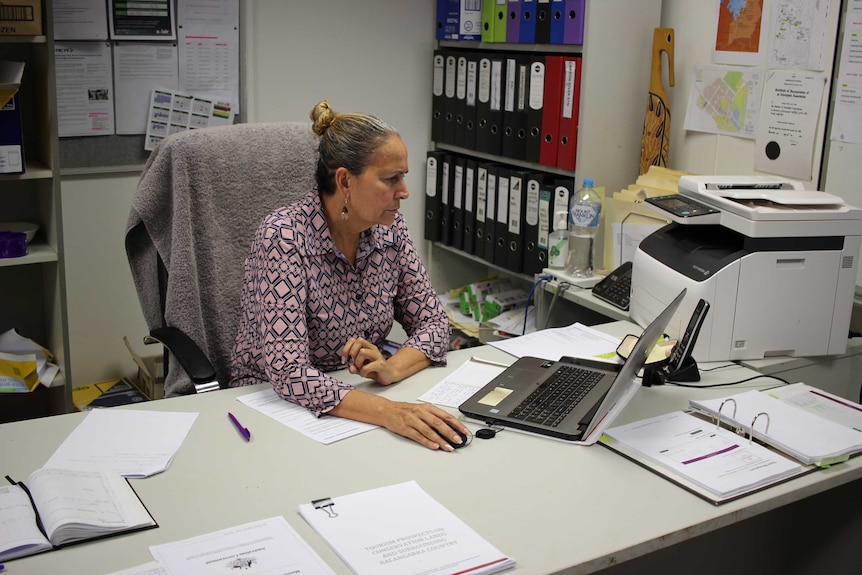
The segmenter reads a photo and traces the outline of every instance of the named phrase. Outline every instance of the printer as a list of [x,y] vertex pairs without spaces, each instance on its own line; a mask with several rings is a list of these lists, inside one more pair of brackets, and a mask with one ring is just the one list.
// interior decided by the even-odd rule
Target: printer
[[831,194],[803,189],[800,183],[771,176],[681,176],[677,194],[647,199],[647,204],[672,222],[641,240],[632,261],[630,317],[640,325],[647,325],[685,287],[687,294],[668,330],[669,336],[680,337],[697,302],[702,298],[712,304],[699,333],[693,355],[698,362],[755,359],[771,356],[811,356],[839,354],[846,352],[862,231],[862,211]]

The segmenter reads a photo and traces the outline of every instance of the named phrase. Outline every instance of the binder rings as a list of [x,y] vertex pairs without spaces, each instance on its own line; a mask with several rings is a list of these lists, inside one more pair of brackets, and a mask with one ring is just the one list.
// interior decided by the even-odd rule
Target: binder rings
[[600,443],[708,501],[718,505],[812,471],[817,468],[811,466],[805,467],[755,442],[750,442],[727,428],[693,413],[678,411],[607,429],[600,439]]
[[525,224],[527,172],[522,170],[511,170],[509,178],[509,203],[507,229],[507,251],[504,266],[509,270],[520,274],[524,268],[524,254]]
[[508,0],[508,4],[507,8],[508,12],[508,19],[506,27],[506,43],[520,43],[521,13],[521,8],[522,4],[521,0]]
[[[672,413],[607,430],[602,443],[715,504],[723,503],[812,471],[838,464],[862,452],[862,405],[802,383],[796,383],[762,391],[753,390],[721,398],[689,401],[689,411]],[[692,433],[698,426],[708,432],[704,438]],[[675,432],[681,427],[687,430],[684,436]],[[674,422],[685,420],[681,426]]]
[[441,180],[443,175],[442,162],[445,153],[441,151],[428,151],[426,155],[425,211],[424,239],[431,241],[440,241],[441,237],[440,224],[440,192],[442,188],[442,184]]
[[440,199],[440,241],[446,245],[452,245],[452,229],[451,218],[452,192],[454,176],[454,160],[452,154],[444,154],[440,164],[442,167],[442,174],[440,180],[441,186],[439,195]]
[[862,451],[862,406],[806,384],[797,383],[773,390],[749,391],[724,398],[708,400],[692,400],[688,403],[692,409],[698,410],[747,434],[802,463],[826,467],[842,462]]
[[431,136],[432,140],[436,142],[443,142],[444,120],[444,100],[445,78],[445,56],[443,50],[435,50],[433,56],[432,102],[432,113]]
[[524,157],[526,161],[533,163],[539,163],[543,136],[542,129],[543,124],[544,102],[545,68],[545,56],[528,55],[529,67],[528,95],[526,101],[526,131]]
[[540,44],[550,44],[551,19],[551,7],[550,0],[537,0],[536,7],[536,20],[535,43]]
[[476,213],[475,214],[476,198],[477,162],[472,159],[467,159],[465,163],[464,186],[463,196],[464,202],[463,222],[462,226],[463,230],[463,251],[470,254],[474,253]]
[[447,50],[445,58],[445,78],[444,101],[444,117],[443,142],[449,144],[455,144],[455,122],[457,75],[457,56],[452,52]]
[[497,182],[496,187],[497,191],[496,206],[495,231],[495,245],[493,257],[493,263],[501,267],[505,267],[507,262],[508,248],[508,229],[509,207],[510,183],[510,169],[500,165],[497,170]]
[[456,69],[454,119],[454,131],[452,144],[463,147],[466,137],[466,109],[467,87],[467,76],[468,68],[466,55],[458,53],[457,58]]
[[463,225],[464,221],[464,183],[466,160],[464,156],[456,155],[454,159],[454,175],[452,179],[453,184],[451,192],[450,226],[452,231],[451,234],[451,246],[463,251],[464,237]]
[[496,239],[497,191],[497,178],[499,166],[496,164],[488,164],[487,169],[486,198],[484,244],[482,254],[483,259],[490,263],[494,263],[494,257],[496,245]]
[[521,0],[520,8],[521,14],[521,20],[519,34],[519,43],[528,44],[532,44],[536,43],[536,0]]
[[562,56],[550,55],[545,57],[545,74],[542,122],[542,136],[539,163],[549,167],[557,167],[557,158],[562,101],[562,86],[564,69]]
[[579,120],[580,85],[582,60],[580,56],[563,56],[563,82],[558,146],[557,153],[557,167],[567,170],[574,171],[576,167],[577,137]]
[[585,20],[585,0],[565,0],[565,7],[564,11],[565,21],[563,35],[563,43],[573,45],[582,45],[584,32]]

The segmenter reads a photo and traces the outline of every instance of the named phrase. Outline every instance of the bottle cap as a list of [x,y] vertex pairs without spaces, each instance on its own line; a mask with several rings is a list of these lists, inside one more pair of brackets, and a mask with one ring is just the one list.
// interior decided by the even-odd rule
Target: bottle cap
[[585,188],[589,188],[593,187],[594,181],[593,183],[593,179],[589,178],[584,178],[584,186]]

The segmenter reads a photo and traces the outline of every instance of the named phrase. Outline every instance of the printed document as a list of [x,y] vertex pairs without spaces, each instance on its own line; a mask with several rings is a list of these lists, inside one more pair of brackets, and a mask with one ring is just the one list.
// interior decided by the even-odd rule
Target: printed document
[[515,561],[506,556],[428,494],[414,480],[403,483],[342,496],[319,500],[300,505],[299,513],[332,547],[356,575],[443,575],[464,574],[475,575],[496,573],[516,565]]
[[475,357],[471,358],[418,398],[419,400],[437,405],[457,408],[474,394],[484,385],[499,375],[506,369],[507,365]]
[[244,395],[236,398],[241,402],[301,433],[324,444],[329,444],[377,428],[378,426],[339,417],[329,416],[316,417],[303,407],[289,402],[281,398],[271,388],[265,390]]
[[565,356],[599,359],[612,361],[616,359],[615,352],[620,343],[619,339],[578,323],[566,327],[545,329],[514,338],[490,342],[490,345],[517,357],[531,356],[556,361]]
[[278,516],[175,542],[150,547],[150,552],[168,575],[202,575],[232,573],[241,573],[245,575],[281,574],[310,575],[334,575],[334,573],[288,523],[283,517]]
[[673,412],[667,414],[608,429],[604,432],[611,442],[617,442],[633,451],[636,458],[645,459],[668,470],[674,475],[690,480],[699,486],[720,497],[730,497],[799,473],[802,469],[800,464],[728,430],[684,412]]

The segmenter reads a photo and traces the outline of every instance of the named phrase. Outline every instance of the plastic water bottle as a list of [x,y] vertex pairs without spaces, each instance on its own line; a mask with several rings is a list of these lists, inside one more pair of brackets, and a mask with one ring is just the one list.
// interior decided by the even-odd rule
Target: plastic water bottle
[[600,219],[601,209],[601,199],[593,187],[593,180],[589,178],[584,178],[583,188],[579,189],[572,197],[569,204],[569,251],[566,266],[566,273],[574,277],[592,277],[594,269],[595,240]]
[[569,235],[567,223],[567,211],[560,211],[555,214],[553,229],[555,230],[549,235],[548,242],[548,268],[561,269],[565,268],[568,259],[569,247]]

